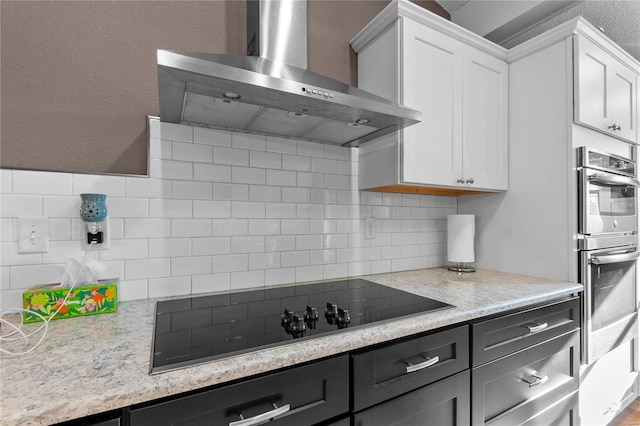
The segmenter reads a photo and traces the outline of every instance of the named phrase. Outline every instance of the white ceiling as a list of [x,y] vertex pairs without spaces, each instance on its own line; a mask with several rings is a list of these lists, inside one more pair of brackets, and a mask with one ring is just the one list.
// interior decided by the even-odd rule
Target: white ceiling
[[607,36],[640,61],[640,0],[482,0],[435,0],[450,13],[453,22],[505,47],[510,48],[562,23],[576,16],[580,15],[596,27],[601,27]]

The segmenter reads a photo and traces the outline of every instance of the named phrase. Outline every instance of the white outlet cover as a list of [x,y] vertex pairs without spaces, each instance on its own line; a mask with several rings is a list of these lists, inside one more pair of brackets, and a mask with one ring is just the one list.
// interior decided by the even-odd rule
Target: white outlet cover
[[50,241],[48,217],[18,217],[18,253],[45,253],[49,252],[49,241]]
[[365,220],[365,239],[374,239],[376,236],[376,218],[374,217],[366,217]]
[[[110,242],[109,221],[108,217],[102,222],[98,222],[100,230],[103,234],[103,242],[99,244],[94,244],[92,249],[99,250],[103,250],[110,249]],[[81,231],[82,239],[82,245],[85,250],[89,249],[89,245],[87,241],[88,226],[88,222],[82,222],[82,233]]]

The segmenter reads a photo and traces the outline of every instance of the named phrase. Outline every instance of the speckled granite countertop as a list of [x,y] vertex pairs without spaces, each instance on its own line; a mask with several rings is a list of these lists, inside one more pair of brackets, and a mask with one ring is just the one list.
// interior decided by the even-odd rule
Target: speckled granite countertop
[[582,290],[582,285],[571,283],[484,270],[471,274],[460,275],[440,268],[368,276],[363,278],[452,304],[454,308],[378,325],[372,325],[340,333],[235,356],[197,366],[150,376],[149,371],[155,300],[121,302],[118,313],[50,322],[48,335],[39,348],[32,353],[21,357],[0,356],[0,425],[45,425],[107,411],[276,369],[364,347],[389,340],[568,295]]

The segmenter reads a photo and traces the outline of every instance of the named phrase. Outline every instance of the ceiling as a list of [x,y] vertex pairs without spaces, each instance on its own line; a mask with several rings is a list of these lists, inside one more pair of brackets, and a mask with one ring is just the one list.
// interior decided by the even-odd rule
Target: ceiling
[[606,35],[640,62],[640,0],[512,0],[435,0],[450,13],[453,22],[509,49],[576,16],[582,16],[593,25],[602,29]]

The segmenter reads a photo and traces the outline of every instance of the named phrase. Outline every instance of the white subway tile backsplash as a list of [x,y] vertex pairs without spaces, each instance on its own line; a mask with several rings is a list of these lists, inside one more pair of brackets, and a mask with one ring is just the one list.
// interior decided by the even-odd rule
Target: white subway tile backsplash
[[187,180],[193,180],[193,163],[159,159],[149,159],[149,176],[152,178],[176,179]]
[[2,169],[1,171],[0,169],[0,193],[11,193],[12,191],[12,171],[6,169]]
[[250,166],[252,167],[270,169],[282,169],[282,155],[277,153],[256,151],[250,151]]
[[296,186],[296,172],[292,171],[282,170],[266,170],[266,181],[267,185],[278,186]]
[[36,195],[26,195],[4,194],[0,194],[0,217],[6,218],[10,217],[33,216],[42,216],[43,208],[43,197]]
[[273,152],[289,154],[296,154],[297,150],[297,141],[291,139],[268,136],[266,139],[266,151]]
[[276,219],[251,219],[248,223],[249,227],[248,232],[249,235],[280,235],[281,231],[280,220]]
[[149,199],[149,217],[154,218],[191,218],[193,215],[193,202],[190,200],[178,200],[156,199]]
[[222,273],[220,274],[209,274],[192,276],[192,283],[191,285],[193,294],[226,291],[230,290],[230,273]]
[[15,170],[12,174],[13,181],[12,185],[13,193],[47,195],[72,195],[72,175],[67,173],[42,172],[32,171]]
[[211,256],[194,256],[192,257],[179,257],[171,259],[171,276],[182,276],[206,274],[211,274]]
[[219,130],[200,127],[193,127],[194,135],[194,142],[200,144],[206,144],[224,146],[230,147],[231,143],[232,133],[229,131],[225,131]]
[[311,200],[311,191],[309,188],[283,187],[281,190],[283,203],[309,203]]
[[192,240],[193,256],[212,255],[216,255],[231,254],[231,248],[230,237],[207,237],[205,238],[193,238]]
[[235,148],[241,148],[260,151],[266,151],[266,136],[260,135],[237,132],[232,132],[232,146]]
[[295,236],[287,236],[280,235],[276,236],[265,236],[265,251],[270,252],[278,251],[277,252],[291,251],[295,250]]
[[189,295],[191,292],[191,276],[183,276],[181,277],[161,278],[148,280],[148,293],[150,298],[168,297],[173,296]]
[[173,142],[172,149],[172,159],[174,160],[198,163],[211,163],[213,156],[213,147],[206,145],[190,143]]
[[249,186],[245,184],[235,184],[213,183],[213,200],[228,200],[232,201],[236,200],[243,201],[247,201],[249,198]]
[[304,171],[308,172],[311,171],[311,157],[308,157],[296,155],[292,155],[284,154],[282,157],[282,169],[286,170],[297,171]]
[[234,236],[247,235],[248,231],[248,219],[214,219],[212,222],[212,236]]
[[221,147],[214,147],[213,154],[213,163],[218,164],[222,164],[240,166],[249,166],[249,151],[244,149]]
[[169,237],[171,233],[170,219],[124,219],[124,237],[128,239],[147,238],[158,238]]
[[11,289],[10,283],[11,283],[10,275],[11,269],[10,267],[0,267],[0,291],[9,290]]
[[324,157],[325,144],[322,144],[303,141],[297,141],[297,154],[300,155],[315,157]]
[[169,140],[155,139],[149,139],[149,148],[148,155],[150,159],[164,159],[169,160],[173,159],[173,142]]
[[212,256],[212,273],[234,272],[239,271],[246,271],[248,268],[248,254],[235,254],[233,255]]
[[213,188],[212,183],[207,182],[185,181],[173,181],[172,186],[172,198],[177,199],[200,200],[208,200],[212,199],[212,192]]
[[321,173],[317,173],[297,172],[296,176],[297,186],[301,187],[318,188],[325,188],[325,175]]
[[11,242],[4,242],[0,243],[0,266],[8,266],[23,265],[40,264],[42,257],[40,253],[24,253],[22,254],[18,253],[18,243],[13,241]]
[[[82,222],[79,217],[80,192],[106,193],[109,212],[111,249],[94,253],[107,268],[101,278],[121,277],[120,300],[192,294],[358,275],[439,266],[446,263],[446,216],[457,211],[457,197],[358,191],[358,149],[166,123],[151,119],[149,177],[89,175],[85,174],[0,170],[0,274],[0,305],[5,307],[19,301],[22,289],[41,283],[60,281],[67,258],[81,255]],[[51,235],[50,253],[17,254],[16,227],[19,216],[48,216]],[[377,217],[376,239],[364,239],[364,217]]]
[[125,189],[126,197],[135,198],[171,198],[171,181],[163,179],[154,179],[142,177],[125,177],[126,188]]
[[247,236],[245,237],[231,237],[231,253],[235,254],[265,252],[265,242],[264,237],[260,236]]
[[254,202],[234,201],[231,206],[232,212],[232,217],[237,218],[265,218],[265,203],[259,202]]
[[199,181],[224,182],[231,182],[231,173],[232,167],[228,165],[223,165],[200,163],[194,163],[194,180]]
[[167,258],[160,258],[156,259],[124,260],[124,279],[129,280],[143,279],[167,277],[170,277],[170,269],[171,259]]
[[0,221],[0,242],[6,242],[17,241],[17,223],[14,227],[14,218],[2,218]]
[[276,202],[282,202],[282,189],[286,189],[276,186],[249,185],[249,201]]
[[280,268],[280,253],[274,252],[268,253],[255,253],[249,254],[249,270],[254,270]]
[[72,174],[72,195],[79,195],[83,193],[98,193],[105,194],[112,197],[125,197],[125,177],[121,176],[86,175],[84,174]]
[[[167,258],[191,256],[192,252],[192,239],[188,238],[154,238],[148,240],[148,250],[150,258]],[[194,253],[195,256],[198,253]]]
[[253,168],[247,167],[243,167],[233,166],[232,169],[232,183],[239,184],[245,184],[264,185],[266,182],[266,174],[264,169]]
[[296,282],[302,282],[319,280],[323,279],[323,269],[322,265],[316,265],[312,266],[306,266],[296,267]]
[[212,229],[211,220],[209,219],[171,219],[171,237],[204,237],[211,236]]
[[283,268],[279,269],[269,269],[264,271],[265,277],[265,284],[266,286],[283,284],[295,282],[295,268]]
[[128,301],[140,299],[144,299],[148,298],[148,284],[147,280],[120,280],[118,288],[118,296],[120,301]]
[[160,122],[157,120],[149,120],[149,125],[150,137],[154,138],[177,141],[193,142],[193,127],[185,125],[181,125],[172,123]]
[[265,272],[261,270],[257,271],[253,271],[233,272],[230,275],[230,290],[252,288],[257,288],[265,286]]
[[[124,240],[117,240],[111,241],[109,250],[100,250],[100,260],[114,260],[137,259],[143,259],[148,258],[148,240],[144,239],[128,239]],[[44,256],[43,257],[43,263],[46,263]]]
[[227,218],[231,217],[231,202],[227,201],[211,201],[193,200],[193,218]]
[[33,264],[28,266],[17,266],[11,267],[11,289],[27,289],[36,285],[57,283],[61,283],[65,265],[61,264],[41,265],[37,264]]

